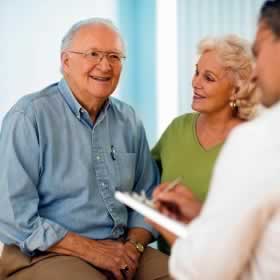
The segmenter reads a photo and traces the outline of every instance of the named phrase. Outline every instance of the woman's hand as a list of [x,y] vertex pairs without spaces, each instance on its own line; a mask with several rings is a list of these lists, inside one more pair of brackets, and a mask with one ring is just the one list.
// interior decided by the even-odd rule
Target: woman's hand
[[177,184],[172,190],[166,192],[165,190],[169,183],[165,183],[158,186],[155,190],[153,194],[153,198],[155,202],[156,208],[162,213],[172,218],[184,223],[188,223],[199,215],[202,205],[202,204],[193,194],[187,187],[181,184]]

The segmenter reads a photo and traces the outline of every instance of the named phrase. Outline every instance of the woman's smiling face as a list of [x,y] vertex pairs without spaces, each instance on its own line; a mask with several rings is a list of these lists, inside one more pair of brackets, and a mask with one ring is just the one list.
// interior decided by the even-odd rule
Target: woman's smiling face
[[201,55],[196,66],[196,70],[192,80],[193,92],[192,109],[201,113],[212,113],[224,110],[225,109],[230,110],[229,103],[230,96],[231,96],[235,87],[233,81],[233,76],[230,70],[225,69],[225,68],[221,63],[217,55],[216,51],[212,50],[211,51],[207,51]]

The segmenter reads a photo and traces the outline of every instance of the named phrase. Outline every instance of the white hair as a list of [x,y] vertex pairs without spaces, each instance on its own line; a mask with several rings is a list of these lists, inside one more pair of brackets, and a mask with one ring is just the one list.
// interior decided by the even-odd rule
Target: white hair
[[95,18],[91,18],[83,20],[82,20],[74,24],[67,32],[64,36],[61,43],[61,47],[60,49],[61,53],[67,49],[68,48],[69,48],[76,33],[78,31],[83,27],[89,25],[104,25],[109,28],[116,32],[122,43],[123,51],[125,54],[125,44],[123,39],[118,28],[115,26],[111,20],[103,18],[93,17]]
[[239,95],[237,92],[237,98],[236,103],[238,107],[237,116],[243,119],[249,119],[253,117],[257,103],[259,102],[259,97],[260,93],[256,90],[249,86],[255,64],[254,57],[251,50],[251,44],[247,40],[243,39],[236,35],[226,35],[228,36],[213,38],[208,38],[201,40],[198,46],[198,53],[201,55],[209,51],[215,51],[219,60],[220,60],[221,65],[233,73],[233,81],[236,86],[240,88]]
[[251,50],[251,46],[249,42],[241,38],[236,35],[227,35],[227,36],[216,38],[206,38],[199,42],[198,49],[199,54],[202,54],[208,51],[216,51],[222,65],[226,68],[232,70],[236,74],[238,79],[243,80],[249,80],[252,74],[254,65],[254,58]]

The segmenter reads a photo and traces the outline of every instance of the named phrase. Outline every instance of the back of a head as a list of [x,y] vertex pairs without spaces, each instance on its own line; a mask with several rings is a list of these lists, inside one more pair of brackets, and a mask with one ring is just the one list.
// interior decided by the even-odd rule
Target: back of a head
[[260,12],[259,20],[260,22],[264,22],[267,26],[273,33],[277,39],[280,39],[280,0],[267,0],[263,5]]

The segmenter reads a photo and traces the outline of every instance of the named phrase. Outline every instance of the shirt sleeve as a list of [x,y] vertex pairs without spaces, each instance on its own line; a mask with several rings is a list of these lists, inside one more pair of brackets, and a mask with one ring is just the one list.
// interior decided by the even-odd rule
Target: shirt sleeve
[[[145,191],[147,197],[151,198],[153,190],[159,183],[160,178],[159,177],[159,171],[154,160],[152,158],[150,152],[143,125],[140,122],[139,126],[137,152],[135,183],[133,191],[138,192]],[[130,210],[128,217],[128,228],[139,227],[144,228],[151,232],[154,237],[158,237],[158,233],[152,228],[152,226],[144,222],[144,217],[136,211]]]
[[41,164],[40,146],[40,141],[36,127],[36,122],[23,112],[15,111],[11,111],[6,117],[3,122],[0,138],[0,152],[1,156],[0,169],[0,186],[1,190],[0,207],[0,239],[7,244],[16,244],[25,253],[29,255],[34,254],[36,250],[44,251],[64,237],[67,232],[64,228],[55,222],[41,216],[38,211],[39,200],[39,196],[37,188],[40,181],[40,176],[43,171]]
[[[279,181],[277,168],[267,167],[267,159],[272,158],[270,148],[258,148],[257,136],[249,133],[241,128],[237,128],[225,145],[218,160],[214,173],[210,192],[205,205],[199,217],[190,224],[187,237],[183,239],[178,239],[173,246],[169,265],[172,276],[178,279],[200,280],[207,279],[223,280],[228,279],[238,279],[245,267],[248,263],[271,215],[272,206],[275,198],[266,188],[271,180]],[[276,164],[272,166],[280,166]]]

